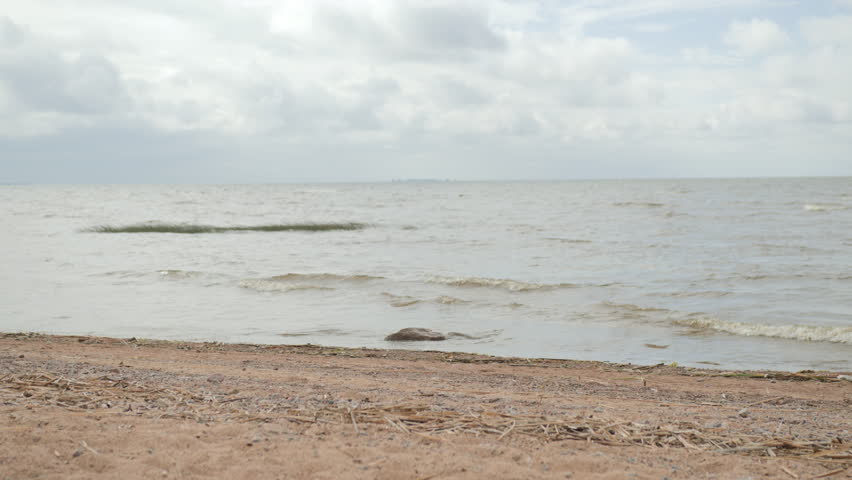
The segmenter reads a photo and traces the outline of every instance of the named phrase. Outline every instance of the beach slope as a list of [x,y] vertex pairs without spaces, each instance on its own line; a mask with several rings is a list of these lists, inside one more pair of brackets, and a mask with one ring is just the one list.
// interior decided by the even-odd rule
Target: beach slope
[[452,353],[297,346],[236,345],[23,334],[0,334],[0,478],[85,479],[93,478],[366,479],[586,478],[641,479],[850,478],[852,467],[852,384],[835,373],[738,372],[556,360],[533,360]]

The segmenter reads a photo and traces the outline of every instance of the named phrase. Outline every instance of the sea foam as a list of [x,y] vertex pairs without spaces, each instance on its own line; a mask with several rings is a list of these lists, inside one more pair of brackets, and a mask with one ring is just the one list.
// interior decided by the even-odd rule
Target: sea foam
[[805,341],[852,344],[852,327],[800,325],[774,325],[724,321],[716,318],[703,317],[674,320],[674,324],[688,327],[712,330],[742,336],[757,336]]
[[830,203],[824,204],[805,204],[803,209],[807,211],[831,211],[846,210],[850,207],[842,204]]

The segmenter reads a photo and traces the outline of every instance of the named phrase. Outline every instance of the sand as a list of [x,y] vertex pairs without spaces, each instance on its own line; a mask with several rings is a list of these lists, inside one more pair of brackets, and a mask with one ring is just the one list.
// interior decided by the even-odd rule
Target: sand
[[419,351],[164,342],[88,337],[0,334],[0,479],[183,478],[274,479],[284,478],[363,479],[665,479],[852,478],[852,384],[833,373],[738,372],[556,360],[531,360]]

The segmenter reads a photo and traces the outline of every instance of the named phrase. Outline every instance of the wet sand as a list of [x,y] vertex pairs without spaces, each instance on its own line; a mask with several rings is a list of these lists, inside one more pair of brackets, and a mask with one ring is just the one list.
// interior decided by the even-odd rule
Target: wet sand
[[0,479],[179,478],[277,479],[281,478],[364,479],[587,478],[638,479],[852,478],[852,384],[833,373],[738,372],[556,360],[531,360],[433,352],[294,346],[232,345],[82,337],[0,334]]

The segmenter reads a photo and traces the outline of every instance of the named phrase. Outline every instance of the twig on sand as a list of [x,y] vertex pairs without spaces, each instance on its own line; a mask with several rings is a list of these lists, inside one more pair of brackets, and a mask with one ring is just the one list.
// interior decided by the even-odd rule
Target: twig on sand
[[793,472],[789,470],[789,469],[782,465],[780,468],[782,471],[791,477],[797,480],[799,479],[799,476]]
[[509,427],[499,436],[498,440],[501,440],[506,436],[514,429],[516,425],[516,421],[513,421],[510,427]]
[[101,453],[92,448],[88,445],[86,441],[81,441],[80,443],[82,447],[90,451],[95,454],[99,454]]
[[849,468],[847,467],[844,467],[834,470],[812,477],[815,479],[825,478],[839,474],[844,472]]
[[770,403],[775,401],[784,399],[786,397],[782,396],[778,396],[780,397],[777,397],[766,399],[751,403],[745,405],[745,407],[750,407],[766,403]]
[[384,418],[389,424],[398,429],[404,433],[410,433],[410,432],[401,422],[399,423],[395,422],[388,417],[386,415]]
[[360,431],[353,412],[351,408],[348,411],[350,417],[356,434],[360,434],[361,432]]

